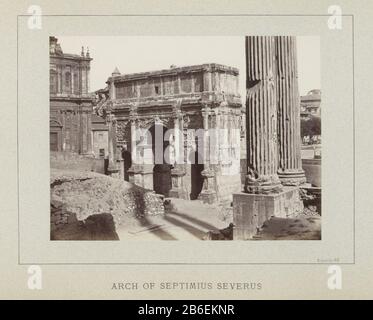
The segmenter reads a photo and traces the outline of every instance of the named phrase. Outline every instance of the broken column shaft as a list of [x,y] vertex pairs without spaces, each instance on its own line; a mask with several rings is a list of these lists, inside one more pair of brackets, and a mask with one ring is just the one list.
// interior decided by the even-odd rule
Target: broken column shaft
[[248,167],[248,174],[246,178],[245,189],[247,193],[268,193],[281,189],[281,184],[277,174],[278,153],[277,144],[277,115],[275,74],[276,70],[275,49],[274,37],[266,36],[254,36],[250,37],[246,37],[246,55],[247,77],[247,145]]

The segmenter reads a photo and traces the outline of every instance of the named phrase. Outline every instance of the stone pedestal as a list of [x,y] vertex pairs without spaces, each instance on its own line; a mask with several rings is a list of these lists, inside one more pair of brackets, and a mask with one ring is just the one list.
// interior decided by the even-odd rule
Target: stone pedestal
[[140,174],[141,174],[141,186],[146,189],[153,190],[153,168],[152,170],[153,165],[145,165],[143,168],[143,169]]
[[202,175],[204,179],[203,188],[201,192],[198,197],[198,199],[203,201],[201,202],[205,203],[212,204],[217,202],[217,195],[215,189],[215,185],[214,181],[215,177],[215,172],[211,169],[210,168],[202,171],[201,174]]
[[116,162],[115,161],[111,162],[110,161],[109,159],[109,164],[107,170],[109,176],[110,174],[110,176],[115,178],[119,178],[120,174],[120,171],[118,167]]
[[134,183],[132,184],[139,185],[139,187],[142,183],[142,175],[141,177],[142,167],[139,165],[133,165],[127,170],[129,177],[129,182]]
[[143,187],[143,188],[152,190],[153,188],[153,171],[150,167],[142,165],[132,165],[130,169],[128,169],[129,181],[130,182],[138,186]]
[[183,181],[186,174],[185,169],[179,165],[176,166],[176,167],[171,170],[172,187],[170,191],[169,192],[169,197],[184,199],[188,200],[189,199],[188,195],[188,191],[186,189],[184,185],[184,181]]
[[204,190],[199,194],[198,199],[200,200],[204,203],[211,204],[213,204],[217,202],[217,196],[215,191],[211,190]]
[[114,178],[120,178],[119,170],[116,168],[112,167],[108,167],[108,175]]
[[237,193],[233,194],[233,222],[235,226],[233,237],[234,240],[249,240],[255,235],[262,226],[265,221],[273,217],[277,217],[286,218],[294,216],[300,213],[303,209],[303,203],[300,198],[299,193],[299,187],[284,187],[282,191],[278,193],[262,194],[257,194]]

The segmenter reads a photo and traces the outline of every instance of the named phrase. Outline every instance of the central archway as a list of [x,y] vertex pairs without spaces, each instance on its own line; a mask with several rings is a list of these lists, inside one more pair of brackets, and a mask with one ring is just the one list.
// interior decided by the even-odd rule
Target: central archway
[[168,152],[169,148],[169,142],[164,139],[167,129],[164,125],[159,123],[155,123],[149,130],[152,140],[152,150],[154,162],[153,173],[153,189],[156,193],[161,194],[167,197],[172,186],[171,177],[171,166],[167,160],[170,159]]

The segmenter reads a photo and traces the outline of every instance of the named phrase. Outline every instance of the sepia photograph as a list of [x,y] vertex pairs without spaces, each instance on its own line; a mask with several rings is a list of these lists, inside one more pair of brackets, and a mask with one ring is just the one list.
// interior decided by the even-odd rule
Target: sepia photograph
[[237,300],[363,299],[372,298],[373,289],[367,284],[372,277],[372,188],[369,174],[372,170],[371,121],[373,117],[370,62],[373,46],[366,28],[372,25],[373,6],[368,0],[328,2],[324,0],[238,1],[159,0],[115,1],[77,0],[27,2],[3,0],[0,4],[2,15],[1,31],[3,48],[0,52],[3,73],[2,82],[1,152],[2,156],[0,246],[0,299],[47,299],[130,300],[121,309],[126,319],[202,317],[244,318],[242,312],[255,310],[252,306],[241,307]]
[[321,120],[320,36],[265,36],[68,36],[50,35],[49,40],[49,92],[50,112],[49,123],[50,177],[50,240],[57,240],[274,240],[321,240],[321,163],[322,153]]

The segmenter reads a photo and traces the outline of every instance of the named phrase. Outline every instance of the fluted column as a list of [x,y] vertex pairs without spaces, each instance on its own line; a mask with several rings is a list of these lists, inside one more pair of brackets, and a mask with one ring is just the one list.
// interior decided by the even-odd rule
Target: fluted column
[[183,119],[181,109],[182,100],[178,99],[175,104],[173,112],[174,122],[174,151],[175,161],[174,166],[171,170],[171,179],[172,187],[169,192],[169,196],[176,198],[188,199],[188,193],[185,187],[184,180],[186,173],[184,161],[183,144],[184,146],[183,137],[183,133],[182,129]]
[[86,67],[82,66],[84,67],[81,67],[81,72],[82,76],[81,80],[82,88],[82,92],[81,90],[82,95],[85,95],[87,93],[86,82]]
[[86,72],[86,77],[87,85],[86,83],[87,93],[91,92],[90,91],[90,67],[87,67]]
[[276,36],[275,41],[277,64],[277,73],[276,82],[277,86],[278,120],[279,154],[278,171],[278,175],[281,181],[285,185],[298,185],[306,182],[305,174],[302,168],[301,155],[300,115],[300,100],[298,86],[297,61],[296,42],[296,37],[292,36]]
[[87,135],[88,133],[87,142],[87,153],[91,155],[93,154],[92,145],[92,114],[93,113],[89,112],[87,114]]
[[118,172],[118,169],[116,165],[116,122],[115,117],[113,114],[109,114],[108,117],[108,138],[109,136],[108,147],[109,159],[108,168],[109,174],[113,176],[116,176]]
[[209,117],[211,112],[211,108],[207,105],[206,104],[203,108],[202,113],[204,131],[203,138],[203,157],[204,165],[205,169],[209,169],[209,142]]
[[210,167],[210,156],[209,127],[209,117],[211,112],[211,108],[207,105],[204,105],[202,113],[204,129],[204,135],[203,144],[204,154],[203,158],[204,164],[204,169],[201,173],[204,180],[202,190],[198,198],[204,202],[211,204],[217,201],[217,197],[215,187],[215,174],[214,169]]
[[248,173],[246,177],[245,187],[245,191],[249,193],[266,193],[275,192],[281,190],[281,184],[277,174],[278,153],[277,138],[277,116],[275,74],[276,72],[275,49],[274,37],[264,36],[250,36],[246,37],[247,95],[247,141]]
[[179,108],[175,108],[174,113],[174,145],[175,155],[174,153],[175,159],[175,164],[179,164],[182,162],[180,157],[182,156],[182,151],[181,146],[182,138],[180,128],[180,123],[182,123],[182,114],[179,105]]
[[[213,164],[215,164],[220,166],[221,158],[221,148],[220,139],[221,127],[222,127],[220,123],[221,116],[221,112],[220,108],[216,108],[214,111],[215,116],[215,120],[214,137],[213,145],[210,144],[211,151],[212,150],[209,155],[213,156]],[[211,165],[211,160],[210,163]]]
[[131,137],[131,147],[132,163],[134,164],[138,164],[137,161],[138,160],[137,157],[136,138],[136,121],[137,121],[136,117],[131,117],[130,119]]
[[61,93],[61,82],[62,84],[61,76],[62,78],[61,73],[61,69],[58,65],[57,67],[57,89],[56,93],[58,94]]
[[71,82],[70,80],[71,86],[70,91],[69,93],[73,94],[74,92],[73,87],[74,89],[74,72],[72,68],[71,72],[70,77],[71,75]]
[[137,139],[136,135],[137,133],[137,124],[138,120],[137,109],[137,105],[131,105],[130,108],[129,116],[131,132],[131,152],[132,164],[130,168],[128,169],[129,181],[133,183],[138,185],[142,185],[142,181],[140,174],[142,170],[142,165],[140,164],[137,147],[136,145]]

